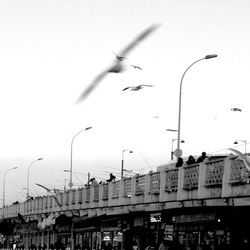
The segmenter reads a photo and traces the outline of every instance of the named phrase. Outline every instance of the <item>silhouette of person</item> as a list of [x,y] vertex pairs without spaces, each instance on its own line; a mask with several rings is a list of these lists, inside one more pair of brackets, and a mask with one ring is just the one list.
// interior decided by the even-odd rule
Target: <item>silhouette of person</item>
[[116,179],[116,175],[115,177],[112,173],[110,173],[110,177],[107,181],[107,182],[111,182]]
[[196,163],[195,159],[191,154],[186,162],[187,165],[191,165]]
[[197,163],[203,162],[205,159],[209,159],[207,155],[206,156],[206,152],[202,152],[201,156],[197,159]]
[[95,178],[91,178],[89,181],[89,185],[97,186],[98,184],[98,183]]
[[176,162],[176,167],[181,167],[183,164],[183,158],[182,157],[178,157],[177,164]]

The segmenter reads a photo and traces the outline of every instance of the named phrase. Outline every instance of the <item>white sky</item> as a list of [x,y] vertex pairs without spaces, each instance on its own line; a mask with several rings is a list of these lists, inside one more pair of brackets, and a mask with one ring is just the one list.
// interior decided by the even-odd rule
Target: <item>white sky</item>
[[[44,157],[43,161],[36,162],[30,169],[30,193],[34,195],[46,194],[43,190],[33,183],[63,188],[64,183],[68,183],[69,174],[62,171],[69,168],[70,152],[70,144],[73,137],[79,130],[89,126],[93,128],[80,134],[74,142],[73,171],[83,173],[74,175],[73,183],[77,184],[86,183],[88,171],[94,176],[107,179],[110,171],[118,177],[120,173],[122,149],[133,149],[133,154],[125,153],[125,168],[135,172],[144,173],[170,160],[172,139],[178,134],[164,131],[168,128],[177,129],[179,88],[180,80],[183,73],[190,64],[208,54],[218,54],[218,58],[199,62],[188,71],[183,81],[181,137],[186,143],[180,145],[185,155],[198,155],[203,151],[224,153],[223,149],[232,147],[235,140],[250,140],[249,129],[250,121],[249,117],[250,49],[250,2],[246,0],[136,0],[75,1],[69,0],[1,0],[0,5],[0,102],[1,110],[0,137],[1,167],[0,172],[2,179],[7,169],[17,165],[19,169],[9,172],[6,176],[6,204],[24,200],[26,191],[28,165],[39,157]],[[118,53],[143,30],[154,23],[162,23],[161,27],[146,39],[128,55],[127,64],[136,64],[143,68],[143,71],[135,70],[128,66],[128,70],[121,74],[109,74],[83,103],[76,105],[75,101],[92,80],[114,60],[113,52]],[[139,84],[153,84],[154,88],[148,88],[137,92],[121,91],[124,87]],[[229,110],[233,107],[241,108],[243,112],[233,112]],[[237,149],[244,151],[242,144]]]

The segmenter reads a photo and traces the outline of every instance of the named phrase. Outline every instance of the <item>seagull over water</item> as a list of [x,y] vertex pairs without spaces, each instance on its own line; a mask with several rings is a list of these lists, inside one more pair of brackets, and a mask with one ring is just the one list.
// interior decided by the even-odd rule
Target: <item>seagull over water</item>
[[153,87],[153,85],[149,85],[141,84],[143,85],[133,86],[127,87],[122,90],[123,91],[128,90],[133,91],[137,91],[143,89],[145,87]]
[[123,58],[129,53],[142,41],[149,35],[159,27],[159,24],[153,24],[141,33],[129,44],[118,54],[120,55],[116,55],[116,60],[105,70],[99,74],[94,79],[90,84],[83,92],[80,96],[77,101],[79,103],[86,99],[88,96],[98,85],[104,78],[107,74],[108,73],[118,73],[123,72],[124,68],[122,64]]

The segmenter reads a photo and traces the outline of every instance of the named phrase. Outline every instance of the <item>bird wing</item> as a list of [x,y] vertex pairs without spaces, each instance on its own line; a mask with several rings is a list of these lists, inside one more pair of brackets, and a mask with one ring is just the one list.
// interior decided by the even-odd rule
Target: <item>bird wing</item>
[[50,191],[52,190],[40,184],[35,183],[36,185],[41,187],[45,189],[46,191],[47,189],[48,195],[53,197],[57,205],[61,208],[62,205],[60,203],[57,198],[55,194]]
[[141,33],[128,45],[119,53],[119,55],[124,57],[125,56],[133,49],[143,40],[150,34],[157,29],[160,25],[159,24],[155,24],[153,25],[152,25],[145,30]]
[[59,207],[61,210],[61,206],[62,206],[55,195],[53,195],[55,194],[51,195],[54,199],[56,203]]
[[[78,104],[88,97],[91,92],[96,88],[101,81],[106,75],[106,74],[110,72],[115,73],[120,73],[122,70],[122,65],[121,65],[119,60],[115,60],[117,61],[109,67],[109,68],[98,75],[90,84],[84,91],[80,96],[77,101]],[[135,39],[127,46],[123,49],[119,55],[120,58],[122,58],[126,55],[144,39],[151,33],[159,27],[159,24],[155,24],[151,26],[144,31]]]
[[123,91],[130,89],[132,87],[127,87],[122,90]]
[[43,188],[48,192],[50,192],[52,190],[40,184],[35,183],[36,185],[42,187]]
[[238,155],[238,156],[245,164],[246,168],[250,171],[250,161],[248,157],[240,152],[240,151],[230,148],[228,149],[230,150]]
[[79,103],[88,97],[91,92],[97,87],[101,80],[105,77],[108,72],[108,70],[105,70],[96,77],[84,91],[80,96],[77,101],[77,103]]
[[153,87],[155,85],[151,85],[141,84],[143,85],[138,85],[143,87],[145,86],[146,87]]

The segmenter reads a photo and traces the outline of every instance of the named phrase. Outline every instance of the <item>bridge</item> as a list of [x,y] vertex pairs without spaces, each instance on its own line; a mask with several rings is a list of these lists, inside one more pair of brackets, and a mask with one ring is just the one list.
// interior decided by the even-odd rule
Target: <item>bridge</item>
[[[36,246],[46,244],[47,249],[51,244],[55,244],[60,238],[60,243],[70,244],[73,249],[77,245],[83,248],[101,249],[102,242],[108,241],[118,249],[126,249],[126,242],[134,240],[133,237],[137,236],[137,244],[145,247],[146,239],[141,234],[149,235],[151,243],[156,245],[161,237],[173,241],[177,237],[180,243],[187,245],[200,243],[204,241],[216,244],[231,244],[240,231],[244,231],[248,220],[246,208],[250,206],[250,174],[242,160],[231,154],[226,157],[191,165],[187,165],[177,168],[166,167],[163,171],[153,172],[143,175],[137,175],[117,181],[73,189],[41,197],[35,197],[20,203],[10,205],[0,209],[0,228],[2,235],[2,241],[6,247],[15,242],[27,248],[32,244]],[[244,218],[241,222],[241,230],[235,228],[236,218]],[[213,231],[213,237],[208,235]],[[88,247],[83,246],[87,242]],[[1,229],[7,227],[9,230]]]

